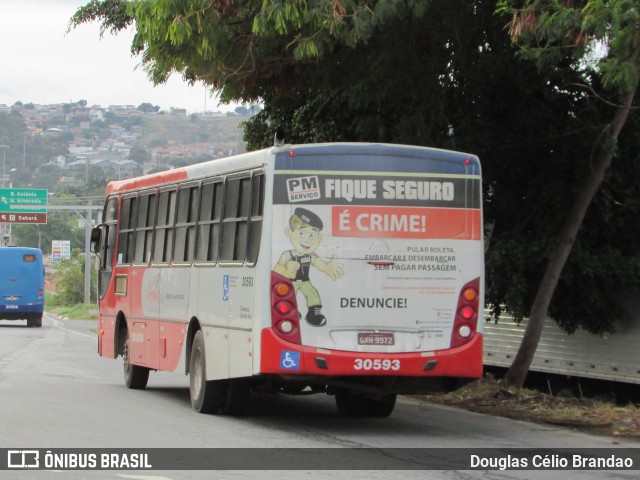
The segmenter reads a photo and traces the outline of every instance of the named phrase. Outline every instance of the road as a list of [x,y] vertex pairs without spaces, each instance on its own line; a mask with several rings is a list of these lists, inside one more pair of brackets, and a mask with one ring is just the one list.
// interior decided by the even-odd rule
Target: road
[[[426,449],[441,448],[464,449],[471,453],[480,448],[640,448],[637,442],[589,435],[544,425],[539,425],[482,415],[402,397],[389,419],[344,419],[338,416],[332,396],[320,395],[294,397],[278,395],[253,395],[247,415],[240,417],[199,415],[190,408],[187,376],[162,372],[152,373],[146,391],[126,390],[122,378],[121,360],[102,359],[97,355],[95,321],[63,321],[46,316],[42,328],[27,328],[24,322],[0,321],[0,388],[2,429],[0,448],[22,449],[99,448],[272,448],[415,448]],[[214,472],[192,471],[40,471],[20,472],[19,478],[119,479],[123,478],[164,480],[203,479],[263,478],[332,478],[543,479],[556,477],[560,472],[522,470],[503,472],[458,470],[410,471],[408,465],[400,471],[306,471],[270,470],[265,472],[226,470]],[[564,478],[629,480],[637,478],[637,471],[563,471]],[[15,478],[15,472],[0,471],[0,478]]]

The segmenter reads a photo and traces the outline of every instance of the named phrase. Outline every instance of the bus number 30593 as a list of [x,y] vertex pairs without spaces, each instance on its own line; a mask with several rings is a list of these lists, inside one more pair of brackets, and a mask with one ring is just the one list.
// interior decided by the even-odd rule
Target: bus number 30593
[[396,371],[400,370],[400,360],[394,359],[396,360],[384,359],[385,360],[377,359],[362,359],[358,358],[354,360],[354,370],[362,370],[366,371],[373,370],[382,370],[386,371],[391,370]]

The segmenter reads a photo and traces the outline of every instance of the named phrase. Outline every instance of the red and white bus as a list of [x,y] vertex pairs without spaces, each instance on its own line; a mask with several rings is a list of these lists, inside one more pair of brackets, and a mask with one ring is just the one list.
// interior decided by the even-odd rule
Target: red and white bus
[[397,394],[421,392],[437,378],[478,378],[482,372],[482,320],[484,293],[483,231],[480,163],[477,156],[443,150],[399,145],[338,143],[276,147],[108,184],[102,224],[92,231],[92,250],[99,254],[99,355],[110,358],[124,357],[125,383],[130,388],[145,388],[150,370],[179,371],[189,375],[192,406],[199,412],[241,413],[246,407],[250,390],[292,393],[323,392],[334,396],[341,415],[389,416],[394,407]]

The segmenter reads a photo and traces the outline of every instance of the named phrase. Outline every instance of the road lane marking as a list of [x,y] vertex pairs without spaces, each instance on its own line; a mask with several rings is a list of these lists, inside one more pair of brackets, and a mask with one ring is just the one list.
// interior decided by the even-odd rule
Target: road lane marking
[[6,366],[14,361],[24,354],[30,347],[30,345],[26,345],[20,349],[4,357],[0,358],[0,368],[2,368]]
[[51,316],[47,316],[47,318],[53,322],[54,327],[64,331],[70,333],[92,339],[93,340],[96,338],[95,335],[92,335],[80,332],[75,331],[67,328],[63,326],[63,323],[57,319]]

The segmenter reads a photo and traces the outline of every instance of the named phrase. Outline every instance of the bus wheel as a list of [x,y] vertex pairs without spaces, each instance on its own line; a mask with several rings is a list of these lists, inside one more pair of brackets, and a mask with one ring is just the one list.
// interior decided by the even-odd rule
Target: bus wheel
[[27,326],[30,327],[41,327],[42,325],[42,314],[34,314],[27,318]]
[[222,407],[225,400],[226,389],[228,381],[224,380],[206,381],[206,360],[204,338],[202,331],[198,330],[194,337],[190,358],[189,372],[190,380],[190,394],[192,406],[198,413],[218,413]]
[[124,377],[126,386],[130,389],[144,389],[147,385],[149,374],[149,369],[145,367],[134,365],[130,363],[129,348],[129,336],[127,330],[127,336],[125,342],[123,357],[124,361]]
[[360,409],[358,408],[360,399],[364,398],[364,397],[351,394],[349,391],[343,391],[335,394],[335,399],[338,412],[341,416],[348,417],[358,416],[361,415]]
[[372,417],[376,417],[381,418],[390,416],[394,409],[396,401],[397,395],[393,394],[394,395],[387,395],[379,399],[369,398],[365,398],[366,404],[365,410],[367,411],[366,416]]
[[352,395],[348,392],[341,392],[336,394],[336,404],[339,414],[346,417],[376,417],[378,418],[387,417],[392,413],[395,406],[397,396],[395,394],[385,396],[379,399],[367,397],[360,395]]
[[225,414],[232,415],[241,415],[246,411],[250,397],[250,383],[245,379],[231,379],[228,384],[225,401],[221,411]]

